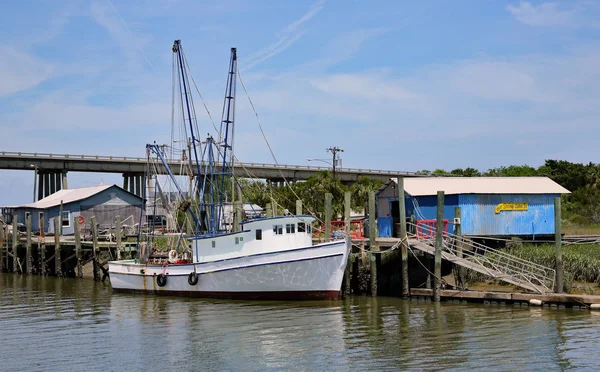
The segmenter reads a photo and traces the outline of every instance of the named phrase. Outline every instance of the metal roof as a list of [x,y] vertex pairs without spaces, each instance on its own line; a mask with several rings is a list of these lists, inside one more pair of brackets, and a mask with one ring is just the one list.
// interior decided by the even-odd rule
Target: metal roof
[[115,185],[101,185],[97,186],[73,189],[63,189],[36,202],[19,206],[18,208],[30,208],[43,209],[58,206],[62,203],[65,204],[85,199],[101,192],[112,187],[119,187]]
[[[547,177],[431,177],[429,178],[404,178],[404,184],[405,192],[413,196],[421,196],[436,195],[438,191],[444,191],[446,195],[461,194],[566,194],[570,192],[566,189]],[[390,179],[395,183],[397,183],[396,179]]]

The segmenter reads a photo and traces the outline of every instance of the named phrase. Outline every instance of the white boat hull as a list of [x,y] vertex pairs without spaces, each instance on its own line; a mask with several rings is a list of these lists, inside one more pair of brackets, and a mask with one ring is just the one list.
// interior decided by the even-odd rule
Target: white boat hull
[[[151,293],[161,295],[251,299],[335,299],[339,296],[348,254],[346,241],[335,242],[277,252],[266,253],[195,264],[171,265],[147,265],[137,264],[133,261],[117,261],[109,262],[110,280],[114,291]],[[193,285],[188,282],[189,275],[194,272],[199,275],[197,284]],[[160,287],[157,279],[160,273],[166,276],[166,284]]]

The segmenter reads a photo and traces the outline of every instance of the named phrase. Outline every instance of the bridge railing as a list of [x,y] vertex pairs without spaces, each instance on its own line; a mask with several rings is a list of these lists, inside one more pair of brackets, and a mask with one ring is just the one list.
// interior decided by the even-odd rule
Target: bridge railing
[[[0,157],[20,157],[29,159],[36,158],[42,160],[68,160],[101,161],[132,162],[146,162],[146,158],[122,156],[94,155],[83,155],[63,154],[19,152],[1,151]],[[235,166],[257,168],[274,169],[272,168],[281,169],[315,171],[325,171],[331,169],[330,167],[318,166],[295,165],[258,163],[245,163],[235,162]],[[337,168],[336,171],[346,173],[372,174],[375,175],[388,175],[392,177],[399,175],[419,176],[418,172],[383,170],[356,168]],[[183,161],[180,159],[166,159],[170,163],[180,164]]]

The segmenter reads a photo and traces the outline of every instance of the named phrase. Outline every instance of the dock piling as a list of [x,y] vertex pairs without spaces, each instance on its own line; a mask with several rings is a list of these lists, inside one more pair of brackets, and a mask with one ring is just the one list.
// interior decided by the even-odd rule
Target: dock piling
[[343,292],[344,297],[350,296],[351,292],[352,265],[352,239],[350,234],[351,230],[351,192],[344,192],[344,219],[345,233],[348,251],[347,256],[348,254],[344,277],[344,287]]
[[370,191],[368,195],[368,203],[369,225],[369,248],[371,252],[369,256],[370,260],[371,276],[371,296],[377,296],[377,255],[375,252],[379,252],[379,248],[376,242],[377,232],[375,214],[375,191]]
[[121,232],[122,234],[121,219],[117,214],[116,219],[115,232],[116,248],[116,252],[117,260],[121,260],[122,258],[122,239]]
[[435,261],[434,274],[434,282],[433,293],[435,302],[440,302],[441,278],[441,268],[443,240],[444,226],[443,222],[444,204],[444,191],[437,191],[437,208],[436,231]]
[[[454,216],[457,223],[454,224],[455,228],[454,234],[459,237],[463,236],[462,235],[462,231],[461,224],[462,223],[461,216],[461,207],[455,207],[455,212]],[[457,268],[457,278],[458,276],[457,284],[462,288],[464,285],[464,267],[456,264]],[[456,242],[457,257],[462,258],[464,253],[462,252],[463,246],[462,242],[459,238]]]
[[555,269],[556,273],[555,287],[554,289],[556,293],[561,293],[564,291],[563,284],[563,274],[562,251],[561,221],[561,202],[560,197],[554,198],[554,206],[555,228],[555,241],[556,261],[556,265]]
[[398,191],[399,209],[400,237],[402,241],[401,246],[402,274],[402,296],[404,299],[408,299],[410,295],[408,262],[408,240],[406,226],[405,196],[404,191],[404,178],[399,176],[397,180]]
[[47,276],[46,250],[44,232],[44,217],[40,214],[39,222],[40,230],[38,240],[38,251],[40,255],[40,260],[41,266],[40,270],[42,276]]
[[19,236],[18,227],[18,217],[16,214],[13,218],[13,226],[12,243],[13,269],[13,273],[17,273],[18,271],[18,256],[17,252],[18,246],[18,234]]
[[83,278],[82,264],[81,249],[81,239],[80,232],[81,226],[75,219],[73,220],[74,226],[75,249],[75,253],[77,262],[77,274],[76,274],[79,279]]
[[32,274],[33,270],[32,265],[33,267],[32,250],[32,219],[31,215],[28,215],[26,221],[26,274]]
[[325,196],[325,218],[324,235],[325,241],[330,241],[331,239],[331,231],[332,209],[332,205],[333,195],[330,193],[326,193]]
[[60,229],[61,221],[61,216],[56,216],[58,217],[54,217],[54,230],[55,252],[54,256],[55,258],[55,275],[58,277],[62,277],[62,262],[61,257],[60,234]]
[[91,228],[93,244],[93,277],[95,281],[100,281],[99,270],[98,266],[99,264],[99,257],[97,229],[95,216],[92,216],[90,220],[91,222]]

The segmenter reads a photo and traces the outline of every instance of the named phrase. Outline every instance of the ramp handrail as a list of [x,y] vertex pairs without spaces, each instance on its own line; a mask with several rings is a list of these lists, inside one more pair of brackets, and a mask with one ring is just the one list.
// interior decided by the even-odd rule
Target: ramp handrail
[[[519,285],[520,284],[529,289],[534,289],[540,293],[551,292],[554,286],[555,276],[555,270],[523,259],[512,255],[500,249],[495,249],[454,234],[444,232],[443,245],[443,252],[460,259],[468,261],[479,266],[480,272],[486,273],[492,277]],[[435,228],[428,226],[422,225],[418,228],[428,230],[425,234],[411,234],[414,238],[425,243],[430,246],[435,247]],[[413,223],[407,223],[410,225],[417,227]],[[460,264],[459,260],[456,260],[458,264]]]

